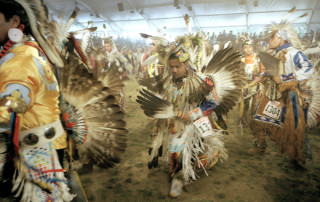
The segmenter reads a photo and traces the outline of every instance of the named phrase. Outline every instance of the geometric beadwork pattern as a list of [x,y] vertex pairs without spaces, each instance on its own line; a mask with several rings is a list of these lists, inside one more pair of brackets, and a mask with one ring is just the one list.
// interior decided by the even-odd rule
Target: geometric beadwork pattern
[[41,185],[39,186],[35,186],[35,193],[39,201],[57,201],[59,197],[58,192],[58,188],[56,184],[57,180],[55,176],[55,172],[54,155],[55,150],[51,142],[43,144],[39,147],[28,148],[26,149],[21,149],[21,157],[25,164],[27,168],[28,173],[32,183],[42,182],[53,189],[51,193],[48,193],[47,190],[42,189]]
[[273,124],[278,126],[282,126],[283,124],[284,123],[278,120],[273,119],[268,117],[258,115],[257,113],[256,115],[254,115],[253,119],[256,119],[254,120],[268,123]]
[[52,181],[54,178],[54,173],[47,171],[53,170],[55,169],[53,152],[51,143],[45,143],[47,144],[43,144],[39,147],[35,147],[21,150],[22,156],[23,159],[26,166],[27,166],[29,175],[32,180],[41,181],[47,181],[45,182]]

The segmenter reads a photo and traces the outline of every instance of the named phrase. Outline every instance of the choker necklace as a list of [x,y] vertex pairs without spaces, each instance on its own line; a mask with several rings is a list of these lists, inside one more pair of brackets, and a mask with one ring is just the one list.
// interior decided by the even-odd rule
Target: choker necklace
[[[15,43],[14,41],[13,43],[13,41],[9,39],[3,47],[3,48],[0,53],[0,59],[2,59],[11,48]],[[22,25],[21,23],[18,28],[20,31],[23,31],[24,27],[23,23]]]

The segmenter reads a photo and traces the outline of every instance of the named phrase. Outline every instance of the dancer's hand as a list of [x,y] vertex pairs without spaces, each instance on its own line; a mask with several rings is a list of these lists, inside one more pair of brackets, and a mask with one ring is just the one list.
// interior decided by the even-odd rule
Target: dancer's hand
[[253,82],[257,83],[261,82],[263,77],[261,76],[256,77],[253,81]]
[[189,113],[184,113],[180,118],[183,120],[187,121],[191,121],[191,119],[189,115],[187,114]]
[[184,113],[181,111],[180,110],[177,114],[177,117],[185,121],[191,121],[191,119],[188,113]]

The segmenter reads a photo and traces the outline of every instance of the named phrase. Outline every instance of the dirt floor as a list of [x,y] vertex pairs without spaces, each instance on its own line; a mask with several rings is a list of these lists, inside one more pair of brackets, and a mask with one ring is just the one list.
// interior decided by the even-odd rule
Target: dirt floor
[[168,171],[163,158],[160,158],[158,167],[151,170],[147,169],[148,153],[148,149],[151,142],[150,136],[154,121],[145,116],[135,100],[137,93],[138,84],[133,80],[125,81],[126,85],[125,89],[127,101],[126,116],[127,127],[129,132],[128,137],[128,145],[126,153],[123,156],[121,163],[114,168],[107,170],[96,168],[92,170],[88,170],[83,169],[79,171],[81,180],[89,201],[94,201],[98,202],[107,201],[226,201],[256,201],[260,202],[267,201],[320,201],[320,129],[314,129],[307,132],[310,141],[313,157],[312,161],[307,162],[305,168],[292,168],[287,166],[287,158],[279,154],[274,143],[269,141],[267,151],[263,156],[249,156],[246,151],[252,147],[252,137],[250,129],[244,129],[242,134],[236,123],[238,114],[236,109],[229,113],[229,135],[226,135],[224,140],[225,146],[228,150],[229,157],[228,161],[220,162],[208,171],[208,177],[203,172],[199,173],[200,179],[185,187],[184,191],[180,197],[176,199],[171,199],[168,195],[170,184]]

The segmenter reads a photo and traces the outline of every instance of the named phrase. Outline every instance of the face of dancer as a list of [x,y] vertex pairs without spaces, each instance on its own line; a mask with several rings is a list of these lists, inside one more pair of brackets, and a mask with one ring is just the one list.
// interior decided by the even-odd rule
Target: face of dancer
[[253,54],[253,49],[252,45],[246,45],[244,46],[243,47],[243,48],[245,55],[249,56],[249,55]]
[[106,51],[110,53],[112,51],[112,47],[110,43],[106,43],[105,46]]
[[176,79],[180,78],[184,76],[187,70],[187,62],[183,63],[180,62],[178,58],[174,58],[174,59],[169,60],[169,66],[174,79]]
[[20,19],[19,16],[15,15],[7,21],[6,20],[4,15],[2,14],[4,13],[0,13],[0,45],[4,45],[8,39],[8,32],[10,28],[14,28],[18,27],[20,23]]
[[154,45],[156,45],[154,41],[150,44],[150,51],[153,52],[156,50],[156,46]]
[[273,34],[269,41],[269,48],[272,49],[276,49],[280,47],[283,40],[279,37],[274,34]]

